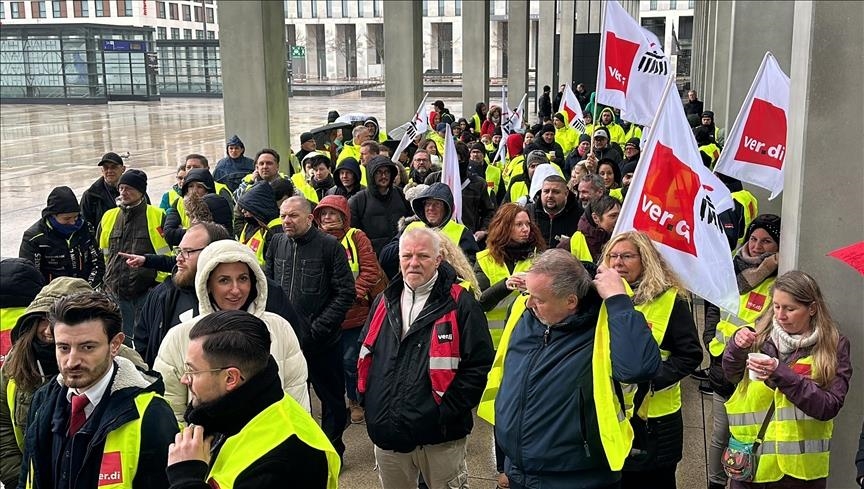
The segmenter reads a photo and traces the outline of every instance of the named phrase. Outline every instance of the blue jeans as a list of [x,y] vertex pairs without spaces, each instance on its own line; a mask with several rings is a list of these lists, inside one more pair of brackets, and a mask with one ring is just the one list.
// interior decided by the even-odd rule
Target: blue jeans
[[347,398],[352,401],[358,401],[357,384],[357,364],[360,350],[359,337],[362,327],[342,330],[341,344],[343,355],[343,365]]

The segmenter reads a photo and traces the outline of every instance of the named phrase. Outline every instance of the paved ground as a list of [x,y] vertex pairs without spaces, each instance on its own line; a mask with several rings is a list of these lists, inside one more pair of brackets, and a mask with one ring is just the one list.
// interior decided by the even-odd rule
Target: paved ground
[[[104,152],[131,153],[126,167],[143,169],[149,176],[149,195],[156,201],[173,182],[174,169],[183,155],[194,152],[204,154],[213,164],[224,155],[224,141],[221,100],[201,100],[169,99],[161,102],[145,103],[116,103],[92,106],[3,105],[0,110],[0,255],[16,257],[23,231],[38,219],[50,189],[59,185],[69,185],[78,196],[101,174],[96,164]],[[678,466],[678,486],[683,489],[705,488],[705,460],[703,438],[703,411],[710,427],[710,398],[706,397],[703,409],[695,381],[686,378],[683,383],[685,436],[684,459]],[[321,98],[292,98],[290,116],[294,135],[324,122],[328,110],[335,109],[341,113],[364,112],[383,120],[384,105],[380,99],[365,99],[350,94],[335,97]],[[378,488],[371,445],[363,425],[351,425],[346,432],[346,463],[339,486],[348,489]],[[475,488],[493,488],[495,476],[491,426],[478,419],[468,444],[470,483]],[[458,101],[444,99],[448,106],[459,106]]]

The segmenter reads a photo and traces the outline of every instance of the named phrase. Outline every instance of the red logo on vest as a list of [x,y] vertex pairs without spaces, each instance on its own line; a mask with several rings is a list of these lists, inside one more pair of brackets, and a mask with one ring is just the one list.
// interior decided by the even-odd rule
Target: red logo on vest
[[622,38],[618,38],[613,32],[607,32],[606,37],[605,68],[605,89],[620,90],[626,94],[632,66],[637,52],[639,48],[639,44]]
[[785,112],[780,108],[766,101],[754,97],[741,139],[740,144],[735,155],[735,160],[781,169],[786,151],[787,121]]
[[748,296],[747,301],[745,307],[750,310],[757,312],[761,312],[764,306],[766,300],[766,296],[757,292],[751,292]]
[[123,479],[121,453],[120,451],[103,453],[103,456],[100,468],[98,480],[98,486],[120,484],[124,483]]
[[4,330],[0,330],[0,365],[4,364],[6,354],[8,353],[11,348],[11,334],[12,328]]
[[791,368],[794,372],[802,376],[809,378],[812,376],[812,365],[804,363],[797,363],[793,365],[792,364]]
[[258,238],[254,238],[250,240],[248,244],[249,246],[253,251],[253,252],[257,252],[258,249],[261,243],[261,242]]
[[651,167],[646,178],[640,201],[633,223],[635,229],[647,233],[652,240],[697,257],[696,247],[693,239],[694,217],[694,203],[700,187],[700,181],[698,175],[676,157],[670,148],[658,142],[650,163]]

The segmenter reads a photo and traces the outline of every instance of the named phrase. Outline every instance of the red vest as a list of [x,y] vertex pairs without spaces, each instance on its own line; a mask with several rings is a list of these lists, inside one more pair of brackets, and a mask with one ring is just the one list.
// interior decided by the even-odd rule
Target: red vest
[[[429,353],[429,372],[435,403],[440,404],[444,394],[454,379],[460,362],[460,340],[456,312],[455,308],[438,318],[433,325]],[[359,355],[357,375],[357,391],[362,394],[366,392],[368,383],[368,376],[372,365],[374,346],[380,332],[386,313],[385,299],[382,297],[375,310],[366,336],[363,341]],[[459,284],[452,284],[450,292],[453,299],[456,303],[463,289]]]

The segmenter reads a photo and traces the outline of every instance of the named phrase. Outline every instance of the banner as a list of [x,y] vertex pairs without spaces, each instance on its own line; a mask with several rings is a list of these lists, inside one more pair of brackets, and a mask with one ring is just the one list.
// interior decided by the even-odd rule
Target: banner
[[703,164],[674,83],[670,77],[648,137],[613,234],[634,230],[646,233],[673,270],[678,274],[687,289],[726,310],[737,314],[739,297],[735,274],[726,236],[718,215],[733,206],[731,194],[725,185]]
[[453,220],[461,224],[462,222],[462,190],[461,177],[459,169],[459,163],[451,128],[448,124],[446,131],[442,169],[441,176],[441,181],[449,187],[453,195]]
[[783,172],[787,147],[787,124],[790,105],[790,79],[782,70],[771,52],[766,53],[726,142],[715,168],[715,172],[733,177],[771,191],[769,199],[773,199],[782,192],[784,179]]
[[654,34],[640,26],[638,22],[626,12],[617,0],[610,0],[603,3],[605,10],[598,67],[596,98],[597,103],[619,108],[621,112],[621,118],[636,124],[649,125],[654,118],[666,81],[670,76],[669,61],[662,49],[662,45]]
[[582,134],[586,134],[586,128],[583,116],[583,109],[571,88],[569,84],[567,84],[563,93],[560,105],[557,111],[564,113],[568,118],[568,124],[573,127]]

